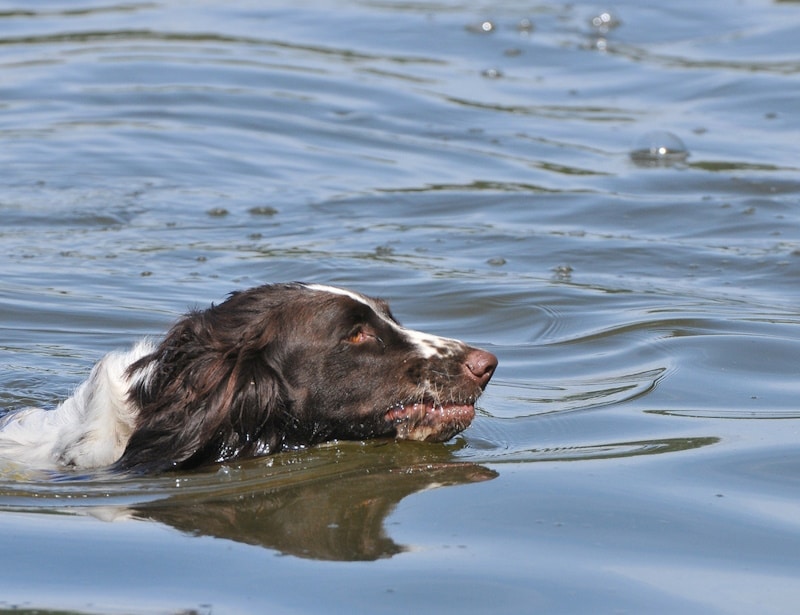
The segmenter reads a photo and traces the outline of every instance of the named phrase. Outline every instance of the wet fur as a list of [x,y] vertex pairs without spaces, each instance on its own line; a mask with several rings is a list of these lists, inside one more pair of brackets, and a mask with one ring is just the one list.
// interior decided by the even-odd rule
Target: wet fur
[[112,353],[103,358],[74,395],[52,411],[29,407],[0,418],[0,456],[37,466],[108,467],[124,471],[151,472],[194,467],[207,463],[266,455],[283,449],[335,439],[386,437],[444,440],[467,427],[472,417],[472,406],[494,371],[496,360],[492,355],[455,340],[428,335],[400,326],[382,301],[337,288],[300,284],[279,284],[233,293],[224,303],[189,313],[177,322],[158,345],[142,342],[129,351]]

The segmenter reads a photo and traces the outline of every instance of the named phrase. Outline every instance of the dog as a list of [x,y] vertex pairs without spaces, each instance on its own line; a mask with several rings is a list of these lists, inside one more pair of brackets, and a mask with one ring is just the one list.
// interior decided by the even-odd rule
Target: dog
[[475,416],[474,404],[494,374],[498,361],[493,354],[456,340],[431,335],[400,326],[385,301],[336,287],[302,283],[264,285],[232,293],[223,303],[188,313],[173,326],[159,344],[143,340],[129,350],[112,352],[100,360],[72,396],[53,409],[23,408],[0,417],[0,457],[44,469],[107,469],[128,473],[151,473],[189,469],[212,463],[257,457],[327,441],[381,438],[444,442],[468,427]]

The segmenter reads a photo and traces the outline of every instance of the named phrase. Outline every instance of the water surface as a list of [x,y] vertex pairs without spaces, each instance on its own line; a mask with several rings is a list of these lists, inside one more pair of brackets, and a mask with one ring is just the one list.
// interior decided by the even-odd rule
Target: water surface
[[411,612],[519,612],[793,613],[800,599],[800,177],[798,173],[800,5],[792,2],[616,2],[614,8],[588,3],[343,2],[276,2],[6,2],[0,18],[0,408],[56,404],[81,381],[98,358],[143,336],[158,336],[184,310],[221,301],[230,290],[273,281],[298,280],[338,284],[387,298],[404,324],[487,347],[501,364],[470,429],[447,444],[340,443],[187,474],[124,480],[102,474],[39,474],[9,463],[0,468],[0,542],[4,556],[0,607],[91,613]]

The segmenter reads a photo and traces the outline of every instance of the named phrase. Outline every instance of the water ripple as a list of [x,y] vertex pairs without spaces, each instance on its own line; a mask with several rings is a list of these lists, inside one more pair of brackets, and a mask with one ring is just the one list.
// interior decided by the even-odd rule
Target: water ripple
[[636,441],[612,442],[597,444],[552,446],[527,449],[499,450],[488,452],[481,450],[474,455],[485,463],[524,463],[602,460],[681,452],[688,451],[716,444],[721,440],[717,437],[688,437],[684,438],[672,438]]
[[525,408],[525,413],[516,415],[488,415],[498,419],[514,419],[523,416],[537,416],[547,414],[555,414],[593,409],[634,400],[651,392],[668,371],[666,367],[655,367],[640,372],[600,376],[584,379],[580,379],[573,376],[564,378],[559,384],[549,384],[541,380],[535,383],[505,381],[501,378],[494,382],[494,386],[501,388],[504,399],[511,403],[512,407]]

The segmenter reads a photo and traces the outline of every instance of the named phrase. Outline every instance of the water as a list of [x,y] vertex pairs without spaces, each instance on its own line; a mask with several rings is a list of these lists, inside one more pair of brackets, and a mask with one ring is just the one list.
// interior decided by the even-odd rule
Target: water
[[519,612],[793,613],[800,598],[800,284],[798,124],[800,7],[795,3],[748,0],[728,6],[713,2],[521,3],[393,2],[203,3],[83,1],[4,4],[0,12],[0,408],[55,404],[74,388],[103,353],[161,333],[182,311],[220,300],[231,290],[270,281],[301,280],[338,284],[387,298],[404,324],[481,345],[498,354],[501,363],[472,427],[448,444],[341,443],[183,475],[124,480],[103,475],[43,475],[9,464],[0,469],[0,607],[91,613],[411,612]]

